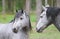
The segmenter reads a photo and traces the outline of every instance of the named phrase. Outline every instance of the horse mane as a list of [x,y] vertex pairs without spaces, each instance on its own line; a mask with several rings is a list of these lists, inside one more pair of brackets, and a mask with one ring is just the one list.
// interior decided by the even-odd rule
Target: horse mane
[[47,19],[50,15],[53,20],[54,20],[60,12],[60,8],[54,7],[46,7],[48,8],[46,12],[47,12],[46,16],[47,14]]
[[47,14],[47,18],[51,17],[52,21],[56,28],[60,31],[60,8],[54,7],[46,7],[48,8],[46,12],[47,12],[46,16]]

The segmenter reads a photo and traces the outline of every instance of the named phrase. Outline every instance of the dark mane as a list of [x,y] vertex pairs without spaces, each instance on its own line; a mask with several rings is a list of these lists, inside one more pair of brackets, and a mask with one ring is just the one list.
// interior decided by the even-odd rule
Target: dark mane
[[60,13],[60,8],[52,7],[46,7],[48,8],[46,12],[48,13],[46,14],[48,18],[50,15],[53,20],[54,20],[56,16]]
[[58,30],[60,31],[60,24],[59,26],[60,22],[60,8],[52,7],[48,7],[47,12],[46,10],[47,14],[46,12],[47,18],[48,20],[50,16],[51,17],[50,21],[51,22],[47,24],[49,25],[46,26],[48,26],[53,23]]

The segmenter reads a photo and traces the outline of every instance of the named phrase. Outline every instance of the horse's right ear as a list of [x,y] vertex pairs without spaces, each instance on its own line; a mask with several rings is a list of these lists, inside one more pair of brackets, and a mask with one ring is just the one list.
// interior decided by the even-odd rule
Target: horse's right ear
[[15,11],[18,12],[18,10]]
[[23,13],[23,9],[21,9],[21,13]]
[[47,10],[47,8],[43,6],[42,5],[43,10]]

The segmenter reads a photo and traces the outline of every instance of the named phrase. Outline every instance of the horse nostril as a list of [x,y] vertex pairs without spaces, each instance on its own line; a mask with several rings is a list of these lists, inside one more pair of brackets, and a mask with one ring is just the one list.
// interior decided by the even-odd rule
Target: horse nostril
[[40,29],[35,28],[37,29],[35,30],[39,33],[40,33]]
[[14,33],[17,33],[18,31],[15,27],[13,30]]
[[16,28],[12,29],[15,30],[16,30]]

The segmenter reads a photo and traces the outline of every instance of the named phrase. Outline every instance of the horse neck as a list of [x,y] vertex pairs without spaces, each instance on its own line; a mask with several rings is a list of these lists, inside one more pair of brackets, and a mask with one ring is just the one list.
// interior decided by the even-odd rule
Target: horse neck
[[29,37],[28,32],[20,32],[20,38],[23,39],[28,39],[28,35]]
[[60,31],[60,13],[55,19],[54,24],[56,28]]

